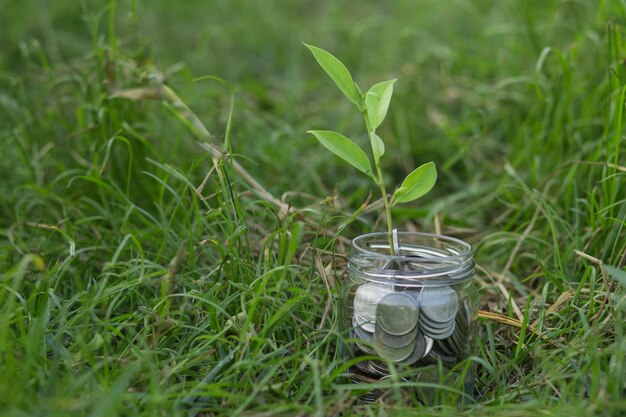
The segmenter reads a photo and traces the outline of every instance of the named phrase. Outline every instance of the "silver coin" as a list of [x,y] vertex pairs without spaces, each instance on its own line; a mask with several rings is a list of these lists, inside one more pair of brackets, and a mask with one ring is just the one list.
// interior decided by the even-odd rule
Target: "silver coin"
[[420,318],[418,327],[424,332],[431,334],[451,334],[455,331],[456,327],[455,321],[452,321],[444,323],[436,323],[429,320],[424,319]]
[[435,343],[436,350],[447,355],[454,355],[453,349],[452,348],[447,342],[447,340],[437,340]]
[[378,381],[378,378],[372,376],[362,372],[362,370],[357,368],[357,370],[353,367],[350,368],[351,374],[351,378],[354,384],[369,384],[374,383]]
[[353,319],[352,323],[354,332],[357,337],[358,338],[363,340],[369,343],[374,343],[374,334],[370,332],[368,332],[365,328],[357,323],[355,319]]
[[403,335],[398,336],[390,334],[384,331],[378,323],[375,326],[374,339],[378,345],[385,345],[394,348],[400,348],[405,346],[414,342],[418,331],[418,326],[416,325],[412,330],[407,333]]
[[420,332],[418,332],[415,341],[413,350],[410,355],[410,356],[400,362],[405,365],[411,365],[413,364],[425,356],[427,348],[427,338]]
[[371,365],[371,366],[377,373],[381,373],[385,375],[389,375],[389,370],[384,361],[370,361]]
[[422,328],[423,333],[431,338],[439,340],[446,339],[451,336],[451,335],[454,331],[456,326],[455,327],[454,321],[451,326],[447,329],[442,329],[444,330],[438,329],[426,328]]
[[386,333],[398,336],[411,332],[417,324],[419,313],[418,307],[414,300],[411,296],[404,293],[396,292],[385,295],[379,302],[376,311],[376,322]]
[[431,363],[438,363],[440,362],[445,365],[450,366],[455,365],[458,361],[456,355],[450,355],[439,351],[434,348],[427,356],[427,357]]
[[453,334],[447,340],[449,345],[458,356],[466,356],[471,320],[471,312],[466,300],[463,300],[456,318],[456,328]]
[[355,348],[356,348],[355,353],[358,354],[363,354],[377,356],[378,354],[372,346],[373,345],[368,345],[368,342],[359,337],[353,329],[350,334],[351,339],[355,339],[353,343]]
[[455,318],[459,308],[458,294],[451,286],[444,286],[442,287],[436,287],[424,288],[420,295],[420,305],[421,313],[425,315],[433,321],[438,322],[447,322]]
[[468,339],[467,334],[464,333],[459,331],[455,331],[449,338],[451,346],[453,344],[459,348],[460,349],[461,349],[468,344]]
[[457,331],[458,332],[454,332],[466,339],[469,334],[469,330],[470,330],[468,322],[464,322],[464,319],[460,319],[458,318],[459,316],[458,315],[456,320],[455,320]]
[[380,365],[374,364],[379,361],[366,360],[357,363],[356,365],[361,371],[365,372],[369,375],[376,377],[379,377],[388,375],[388,371],[386,367],[382,368]]
[[427,336],[425,336],[426,342],[426,347],[424,355],[428,355],[432,349],[434,345],[434,340],[431,338]]
[[410,344],[406,346],[401,348],[393,348],[383,345],[377,345],[377,349],[382,357],[387,359],[393,362],[400,362],[408,358],[412,353],[414,349],[414,344]]
[[[389,396],[390,394],[393,390],[393,388],[389,387],[391,388],[378,388],[374,389],[374,392],[378,399],[382,398],[386,396]],[[399,376],[398,381],[402,383],[409,383],[411,382],[408,378],[404,377],[400,377]],[[393,380],[393,379],[392,375],[387,375],[379,379],[380,382],[388,380]],[[406,393],[407,389],[409,388],[403,386],[402,391]]]
[[467,300],[463,300],[460,304],[459,312],[456,317],[457,326],[467,332],[469,329],[472,319],[471,310],[467,302]]
[[388,375],[389,371],[385,363],[381,360],[375,360],[370,359],[359,362],[356,366],[364,371],[369,375],[378,377]]
[[454,325],[455,323],[455,319],[443,322],[439,322],[433,321],[434,320],[428,318],[424,315],[421,315],[419,319],[419,325],[427,327],[433,329],[437,329],[442,330],[446,329]]
[[364,344],[355,341],[355,345],[358,349],[359,350],[355,353],[360,353],[368,355],[377,356],[378,354],[375,350],[368,346]]
[[465,355],[465,348],[466,344],[459,340],[453,337],[451,337],[447,339],[449,345],[452,349],[453,353],[459,357],[464,357]]
[[460,356],[466,356],[468,348],[468,333],[459,331],[454,333],[449,339],[450,346],[454,349],[456,354]]
[[357,326],[359,326],[366,331],[370,333],[373,333],[375,329],[375,322],[366,320],[366,319],[361,316],[356,312],[355,311],[353,318],[353,323],[356,323]]
[[360,286],[357,290],[354,297],[354,315],[362,318],[364,322],[375,322],[376,318],[376,309],[379,302],[382,298],[388,294],[393,293],[393,288],[381,284],[373,283],[367,283]]

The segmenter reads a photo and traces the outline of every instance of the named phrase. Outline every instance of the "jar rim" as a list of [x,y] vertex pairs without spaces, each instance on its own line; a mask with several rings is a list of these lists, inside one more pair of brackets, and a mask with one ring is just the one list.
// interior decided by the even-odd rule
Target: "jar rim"
[[[472,246],[468,243],[460,239],[444,235],[420,232],[398,232],[398,237],[407,236],[415,236],[436,239],[446,242],[446,241],[460,245],[465,251],[455,254],[442,256],[441,258],[449,259],[460,258],[466,258],[473,254]],[[358,244],[362,241],[371,238],[381,237],[386,240],[388,235],[387,232],[374,232],[357,236],[356,238],[352,239],[352,246],[353,250],[356,250],[364,255],[382,259],[392,260],[396,261],[411,260],[411,257],[400,255],[388,255],[366,249]]]
[[[352,241],[352,252],[348,264],[348,270],[368,280],[380,282],[386,282],[390,279],[403,281],[407,285],[445,285],[456,282],[462,282],[472,278],[474,271],[475,263],[472,256],[473,250],[470,244],[462,240],[448,236],[437,234],[418,232],[398,232],[399,248],[406,254],[394,255],[380,252],[372,249],[377,248],[383,250],[389,250],[388,234],[384,232],[375,232],[357,236]],[[435,242],[449,245],[444,248],[436,248]],[[411,268],[418,264],[417,269]],[[427,244],[430,239],[432,245]],[[371,245],[376,242],[376,246]]]

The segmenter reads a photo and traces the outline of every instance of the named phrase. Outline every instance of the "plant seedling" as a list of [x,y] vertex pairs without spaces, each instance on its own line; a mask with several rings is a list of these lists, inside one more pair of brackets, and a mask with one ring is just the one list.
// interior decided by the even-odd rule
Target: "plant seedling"
[[374,85],[365,93],[360,89],[343,63],[329,52],[315,46],[304,44],[312,53],[317,62],[330,77],[348,99],[353,103],[362,115],[368,133],[374,164],[373,170],[369,157],[356,143],[340,133],[327,130],[311,130],[307,132],[314,135],[323,146],[366,175],[376,183],[382,195],[388,229],[389,246],[391,255],[395,255],[392,240],[392,232],[393,228],[391,212],[391,208],[399,203],[408,203],[421,197],[432,189],[437,179],[437,173],[435,165],[432,161],[422,165],[411,172],[390,197],[387,193],[381,167],[381,158],[385,152],[385,146],[383,140],[377,135],[376,130],[382,123],[387,113],[393,92],[393,87],[396,79],[381,82]]

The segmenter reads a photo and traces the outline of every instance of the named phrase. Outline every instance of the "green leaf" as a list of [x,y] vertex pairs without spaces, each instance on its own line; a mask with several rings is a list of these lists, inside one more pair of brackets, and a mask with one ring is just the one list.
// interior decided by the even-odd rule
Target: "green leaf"
[[607,265],[603,266],[610,275],[615,279],[625,288],[626,288],[626,271]]
[[370,130],[374,130],[380,126],[386,116],[393,92],[393,86],[397,79],[393,79],[391,80],[385,81],[372,86],[370,90],[366,93],[365,100],[367,110],[369,126]]
[[383,156],[385,152],[385,148],[384,143],[382,140],[376,133],[372,132],[370,136],[371,141],[371,145],[373,153],[375,159],[378,160]]
[[394,203],[404,203],[416,200],[430,191],[433,187],[437,178],[437,172],[434,162],[431,161],[417,168],[407,176],[400,187],[394,192]]
[[328,131],[315,130],[307,132],[314,135],[321,144],[329,150],[347,162],[360,171],[374,179],[373,173],[369,159],[362,149],[348,138],[336,132]]
[[330,53],[320,48],[304,43],[304,44],[312,53],[314,57],[319,64],[330,77],[349,100],[355,104],[358,105],[359,94],[350,73],[343,63]]

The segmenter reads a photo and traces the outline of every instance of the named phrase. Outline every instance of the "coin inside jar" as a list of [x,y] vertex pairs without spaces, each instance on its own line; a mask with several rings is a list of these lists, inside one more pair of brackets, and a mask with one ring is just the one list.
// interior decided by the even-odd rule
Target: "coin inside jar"
[[391,335],[399,336],[411,332],[417,324],[419,315],[419,310],[413,298],[409,295],[399,292],[395,292],[386,295],[379,300],[376,310],[376,322],[382,330]]
[[455,325],[455,320],[453,319],[448,321],[442,322],[437,322],[429,318],[422,314],[419,318],[419,324],[423,327],[442,331],[447,329]]
[[376,319],[376,311],[379,301],[388,294],[393,293],[393,288],[377,283],[367,283],[360,286],[357,290],[354,297],[354,315],[360,318],[359,323],[374,323]]
[[373,321],[369,321],[365,319],[357,313],[355,311],[353,318],[353,326],[355,325],[360,327],[364,330],[370,333],[374,333],[375,328],[375,324]]
[[374,335],[373,333],[368,331],[360,325],[353,319],[352,323],[354,332],[357,337],[357,338],[361,339],[366,342],[371,343],[375,342],[374,341]]
[[427,328],[421,327],[424,334],[434,339],[440,340],[449,338],[454,332],[455,328],[454,321],[451,326],[446,329],[437,329]]
[[418,331],[418,326],[414,326],[414,328],[406,334],[397,336],[398,335],[393,335],[386,332],[381,328],[379,324],[376,324],[375,327],[374,338],[376,342],[381,345],[385,345],[394,348],[400,348],[414,342]]
[[401,348],[392,348],[388,346],[382,345],[377,345],[377,350],[380,352],[381,356],[393,362],[399,362],[404,360],[408,358],[412,353],[414,349],[414,344],[410,344],[406,346]]
[[401,363],[405,365],[411,365],[419,360],[429,353],[432,348],[433,344],[433,340],[429,338],[424,336],[421,332],[418,332],[415,339],[414,349],[410,356],[403,360]]
[[440,287],[424,288],[420,295],[420,303],[421,313],[423,314],[433,321],[439,323],[453,321],[459,309],[458,294],[451,286]]

